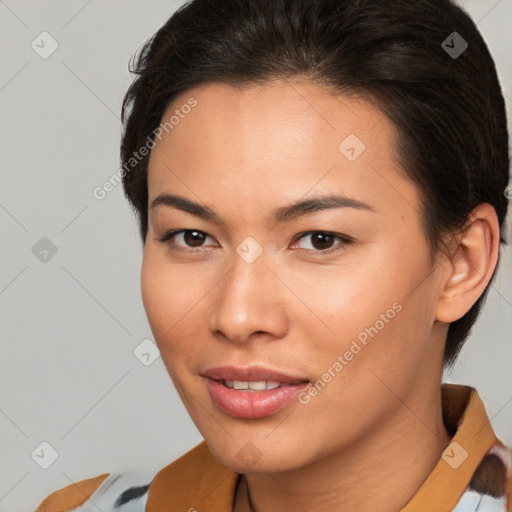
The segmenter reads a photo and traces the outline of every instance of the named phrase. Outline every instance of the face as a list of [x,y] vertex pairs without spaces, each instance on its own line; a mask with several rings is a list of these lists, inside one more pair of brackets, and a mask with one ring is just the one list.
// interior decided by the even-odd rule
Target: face
[[[150,155],[148,175],[149,223],[142,268],[142,294],[147,316],[163,361],[192,419],[217,458],[234,471],[280,471],[303,466],[354,446],[402,413],[400,396],[411,406],[425,398],[425,388],[441,378],[443,337],[434,315],[441,281],[431,262],[421,225],[419,193],[414,185],[400,172],[394,152],[395,132],[389,120],[368,102],[333,94],[311,83],[275,81],[266,85],[237,88],[215,82],[186,91],[172,102],[162,119],[164,123],[178,110],[179,121],[161,135]],[[280,386],[266,391],[228,389],[237,379],[253,388]],[[295,203],[306,201],[302,208],[289,208]],[[177,203],[170,195],[187,199]]]

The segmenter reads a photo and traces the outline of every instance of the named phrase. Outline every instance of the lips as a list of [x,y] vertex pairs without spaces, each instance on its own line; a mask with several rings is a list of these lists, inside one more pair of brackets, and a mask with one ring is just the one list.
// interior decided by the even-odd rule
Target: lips
[[260,366],[242,367],[226,366],[209,368],[201,374],[208,378],[219,381],[241,381],[245,382],[272,381],[290,385],[308,382],[308,379],[300,376],[293,376],[283,372],[271,370]]
[[310,384],[308,380],[298,376],[293,376],[283,372],[271,370],[263,367],[254,366],[246,368],[239,368],[231,366],[210,368],[201,374],[206,380],[208,391],[212,400],[221,411],[232,417],[248,419],[259,419],[276,413],[293,402],[300,392],[304,391]]

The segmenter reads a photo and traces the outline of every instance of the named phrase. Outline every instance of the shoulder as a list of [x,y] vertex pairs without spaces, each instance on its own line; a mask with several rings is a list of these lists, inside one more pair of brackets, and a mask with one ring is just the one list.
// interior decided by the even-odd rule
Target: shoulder
[[95,512],[99,510],[103,512],[121,512],[125,511],[134,512],[144,512],[149,487],[154,474],[138,472],[126,472],[124,473],[104,473],[100,475],[78,481],[53,492],[42,501],[34,512]]
[[180,457],[158,471],[148,474],[130,472],[116,473],[106,473],[71,484],[54,492],[45,498],[34,512],[145,512],[149,510],[157,512],[190,509],[190,496],[193,496],[207,508],[218,511],[231,510],[233,497],[236,490],[239,475],[225,467],[213,456],[204,440]]
[[471,512],[475,511],[484,512],[503,512],[505,504],[507,510],[512,510],[512,448],[506,445],[497,438],[495,443],[488,451],[477,467],[472,477],[469,485],[453,512]]

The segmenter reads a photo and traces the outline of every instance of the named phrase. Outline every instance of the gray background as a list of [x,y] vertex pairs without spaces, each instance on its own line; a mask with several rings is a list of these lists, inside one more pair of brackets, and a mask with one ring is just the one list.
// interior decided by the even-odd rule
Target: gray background
[[[118,185],[102,201],[93,198],[93,189],[103,184],[118,168],[121,99],[131,80],[126,67],[130,57],[168,18],[179,3],[168,1],[98,0],[56,1],[0,0],[0,80],[1,158],[0,217],[1,226],[0,305],[1,352],[0,365],[0,512],[30,511],[50,492],[78,480],[114,470],[156,471],[202,440],[177,396],[160,358],[147,367],[132,352],[146,338],[152,339],[140,296],[139,278],[142,250],[134,217]],[[512,444],[512,247],[503,252],[502,266],[483,313],[456,366],[444,380],[475,386],[483,399],[497,435]],[[468,0],[463,2],[482,32],[494,56],[510,113],[512,93],[512,42],[508,29],[512,14],[512,0]],[[58,250],[43,262],[33,253],[33,247],[45,236]],[[49,51],[51,40],[38,38],[40,33],[47,30],[60,46],[45,60],[31,46],[32,40],[39,44],[39,51]],[[38,465],[49,461],[50,451],[39,446],[43,440],[51,444],[60,456],[45,470]]]

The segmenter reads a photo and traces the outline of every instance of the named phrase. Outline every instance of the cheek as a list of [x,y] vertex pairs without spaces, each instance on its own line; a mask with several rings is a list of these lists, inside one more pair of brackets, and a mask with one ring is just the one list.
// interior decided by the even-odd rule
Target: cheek
[[142,298],[147,317],[155,336],[160,333],[166,318],[165,311],[172,311],[172,308],[168,308],[171,297],[165,292],[168,288],[166,285],[165,274],[155,263],[151,255],[151,248],[145,247],[141,273],[141,290]]
[[150,324],[160,331],[164,326],[168,329],[181,318],[185,316],[197,299],[195,296],[200,292],[196,284],[192,282],[184,267],[179,265],[170,265],[165,256],[156,248],[151,245],[146,245],[144,252],[141,273],[141,289],[143,302]]
[[190,287],[183,286],[183,280],[178,268],[171,268],[163,262],[156,252],[150,246],[146,246],[144,254],[141,272],[141,293],[146,314],[157,344],[163,356],[172,346],[171,340],[176,338],[175,332],[185,317],[188,309],[188,304],[187,293],[190,293]]
[[293,315],[295,321],[302,323],[302,327],[311,331],[307,338],[321,345],[325,338],[332,339],[341,347],[366,327],[378,320],[380,314],[391,308],[397,297],[379,269],[367,264],[362,266],[354,259],[339,266],[333,266],[306,271],[295,269],[294,273],[283,277],[283,281],[293,283],[291,288],[298,301],[294,299],[292,303],[298,305]]
[[182,368],[183,364],[189,365],[193,364],[194,355],[201,351],[201,344],[206,337],[199,332],[200,327],[205,325],[205,317],[208,304],[207,292],[209,288],[208,283],[201,275],[191,275],[186,265],[170,265],[165,256],[150,246],[146,246],[144,254],[141,272],[141,293],[146,315],[162,358],[169,372],[174,374]]
[[[303,353],[316,353],[314,367],[317,372],[324,372],[337,361],[338,355],[343,357],[343,373],[350,379],[355,378],[360,370],[369,364],[385,369],[396,365],[407,348],[408,353],[417,352],[418,357],[425,350],[431,326],[428,309],[429,281],[424,279],[427,272],[418,262],[414,268],[406,268],[407,264],[399,265],[381,254],[363,262],[359,257],[342,268],[328,267],[314,274],[296,271],[293,280],[291,274],[287,281],[294,283],[293,292],[302,302],[294,301],[298,308],[292,316],[301,334],[298,338],[308,343],[303,348]],[[415,339],[413,346],[409,347],[411,339]]]

